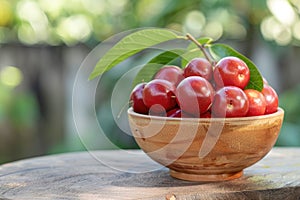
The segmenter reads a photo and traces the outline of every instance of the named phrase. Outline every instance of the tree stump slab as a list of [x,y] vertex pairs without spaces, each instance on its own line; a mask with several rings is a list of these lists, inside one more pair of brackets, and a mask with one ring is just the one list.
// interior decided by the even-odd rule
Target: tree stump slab
[[170,200],[221,199],[293,199],[300,200],[300,148],[282,148],[276,147],[265,158],[254,165],[244,170],[244,175],[240,178],[231,181],[215,182],[191,182],[175,179],[170,176],[168,169],[159,165],[150,159],[140,150],[122,150],[116,150],[68,153],[27,159],[5,164],[0,166],[0,199],[43,199],[47,200],[60,199],[143,199],[151,200],[153,199]]

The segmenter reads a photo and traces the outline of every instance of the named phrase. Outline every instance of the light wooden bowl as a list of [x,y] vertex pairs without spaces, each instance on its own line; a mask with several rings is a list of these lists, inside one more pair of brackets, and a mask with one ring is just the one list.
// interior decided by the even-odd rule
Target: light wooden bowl
[[135,113],[132,108],[128,109],[129,122],[133,136],[142,150],[155,161],[169,168],[171,176],[180,179],[192,181],[217,181],[228,180],[238,178],[243,174],[243,169],[247,168],[260,160],[271,150],[277,139],[283,122],[284,112],[280,107],[276,113],[266,115],[253,117],[233,118],[214,118],[210,119],[204,118],[173,118],[152,116]]

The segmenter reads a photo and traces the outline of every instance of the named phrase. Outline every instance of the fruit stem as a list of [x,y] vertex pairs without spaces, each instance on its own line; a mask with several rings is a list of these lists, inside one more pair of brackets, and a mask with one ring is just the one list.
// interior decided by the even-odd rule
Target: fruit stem
[[187,33],[186,36],[187,39],[195,43],[203,53],[205,57],[212,65],[213,67],[215,63],[211,58],[211,57],[206,50],[204,46],[205,45],[200,44],[191,34]]

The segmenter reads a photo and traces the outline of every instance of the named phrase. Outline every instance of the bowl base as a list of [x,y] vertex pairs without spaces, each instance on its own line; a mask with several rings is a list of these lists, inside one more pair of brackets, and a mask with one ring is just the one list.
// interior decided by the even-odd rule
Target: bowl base
[[170,170],[170,175],[175,178],[183,180],[192,181],[213,181],[224,181],[229,180],[236,179],[242,176],[243,175],[243,171],[236,172],[232,173],[222,174],[192,174],[188,173],[180,172],[174,170]]

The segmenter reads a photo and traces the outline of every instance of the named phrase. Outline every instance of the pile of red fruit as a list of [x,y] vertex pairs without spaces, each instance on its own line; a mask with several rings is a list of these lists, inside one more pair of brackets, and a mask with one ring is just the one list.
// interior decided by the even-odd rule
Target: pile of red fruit
[[250,72],[248,67],[245,62],[238,58],[230,56],[222,59],[214,66],[204,58],[196,58],[190,61],[184,69],[174,66],[165,66],[161,68],[150,82],[138,84],[133,90],[131,94],[131,100],[133,109],[136,113],[173,117],[198,117],[202,118],[219,117],[240,117],[264,115],[273,113],[277,111],[278,103],[278,97],[274,89],[264,80],[264,86],[262,91],[251,89],[245,89],[250,79]]

